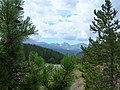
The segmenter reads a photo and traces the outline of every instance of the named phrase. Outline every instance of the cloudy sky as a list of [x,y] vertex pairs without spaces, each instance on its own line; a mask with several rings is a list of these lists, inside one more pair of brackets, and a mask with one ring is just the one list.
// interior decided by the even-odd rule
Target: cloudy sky
[[[80,43],[88,43],[88,38],[91,37],[95,38],[95,35],[89,30],[91,22],[93,19],[94,15],[93,13],[94,9],[100,9],[101,6],[104,2],[104,0],[25,0],[24,7],[24,15],[25,17],[30,16],[34,25],[36,25],[36,29],[38,29],[38,35],[35,35],[31,36],[31,38],[37,41],[42,42],[55,43],[59,43],[66,42],[71,44]],[[120,0],[111,0],[114,8],[116,8],[119,12],[120,13]],[[117,17],[120,18],[120,15],[119,13]]]

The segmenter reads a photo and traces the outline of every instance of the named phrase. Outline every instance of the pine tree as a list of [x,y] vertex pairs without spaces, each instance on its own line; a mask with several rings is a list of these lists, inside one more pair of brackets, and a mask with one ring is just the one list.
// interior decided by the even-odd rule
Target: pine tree
[[57,65],[49,64],[50,63],[45,63],[43,58],[36,53],[32,52],[31,51],[29,58],[28,65],[29,63],[28,71],[25,76],[24,83],[21,89],[24,90],[69,90],[74,78],[74,76],[73,71],[76,66],[77,57],[75,56],[66,56],[62,59],[61,64]]
[[39,74],[44,67],[45,63],[43,58],[40,56],[38,56],[38,54],[34,52],[30,52],[29,59],[26,64],[27,64],[27,68],[26,72],[24,76],[24,78],[22,82],[22,86],[21,86],[20,90],[39,90],[41,85],[40,86],[40,81],[42,81],[38,78],[40,78],[40,74]]
[[105,4],[102,5],[102,9],[97,11],[95,10],[94,9],[95,18],[94,16],[94,21],[92,21],[92,25],[90,25],[90,30],[97,34],[98,35],[96,39],[97,40],[94,40],[90,38],[89,40],[89,44],[87,48],[82,48],[84,52],[84,56],[86,60],[85,64],[84,62],[82,68],[84,73],[83,74],[84,79],[85,77],[86,89],[91,90],[115,90],[116,86],[117,88],[117,83],[119,83],[120,82],[116,82],[120,79],[120,58],[119,43],[118,45],[119,40],[118,33],[118,29],[120,29],[120,25],[119,23],[120,21],[115,19],[116,15],[117,15],[117,11],[114,9],[112,9],[112,5],[110,1],[111,0],[105,0]]
[[23,10],[22,6],[24,2],[21,0],[0,0],[0,51],[1,49],[0,54],[0,87],[3,89],[8,90],[12,90],[14,88],[18,87],[20,79],[21,79],[21,61],[22,63],[24,59],[23,46],[22,41],[30,35],[34,33],[35,31],[35,26],[33,25],[32,24],[29,17],[28,16],[25,20],[21,19],[23,18]]

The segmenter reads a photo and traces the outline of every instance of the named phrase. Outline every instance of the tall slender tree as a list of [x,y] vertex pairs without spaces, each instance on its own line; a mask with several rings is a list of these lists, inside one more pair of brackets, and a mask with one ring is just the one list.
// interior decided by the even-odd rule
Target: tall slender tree
[[27,36],[35,33],[35,27],[36,26],[32,25],[30,18],[28,16],[24,21],[23,18],[23,10],[22,6],[24,2],[21,0],[0,0],[0,88],[7,90],[13,90],[14,87],[14,89],[19,85],[19,81],[21,78],[21,67],[20,63],[23,62],[24,58],[24,54],[22,50],[23,48],[22,42]]
[[86,89],[91,90],[115,90],[116,86],[117,88],[117,82],[120,78],[120,54],[118,42],[119,42],[118,31],[120,28],[119,20],[116,20],[117,11],[114,9],[112,9],[112,5],[110,1],[111,0],[105,0],[105,4],[102,5],[102,9],[97,11],[95,10],[94,9],[95,18],[94,16],[94,21],[92,21],[92,25],[90,25],[90,30],[97,34],[98,35],[96,39],[97,40],[94,40],[90,38],[89,41],[90,42],[87,48],[82,48],[84,52],[84,56],[86,60],[86,62],[82,64],[85,66],[83,66],[84,72],[83,76],[85,79],[86,85]]

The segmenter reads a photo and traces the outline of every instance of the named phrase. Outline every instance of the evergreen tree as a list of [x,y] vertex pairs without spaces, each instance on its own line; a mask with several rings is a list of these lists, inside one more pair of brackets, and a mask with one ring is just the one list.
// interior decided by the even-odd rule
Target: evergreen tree
[[86,90],[115,90],[117,86],[118,80],[120,80],[120,58],[119,43],[118,45],[119,40],[118,33],[118,29],[120,29],[120,25],[118,20],[115,19],[117,12],[115,9],[112,9],[112,5],[110,1],[111,0],[105,0],[105,4],[102,5],[102,9],[97,11],[95,10],[94,9],[95,18],[94,16],[94,21],[92,21],[92,25],[90,25],[90,30],[97,34],[98,35],[96,39],[97,40],[94,40],[90,38],[89,40],[89,44],[87,48],[82,48],[84,52],[84,57],[86,62],[83,62],[82,66],[81,66],[83,70],[83,76],[85,79],[86,86]]
[[76,66],[76,62],[77,58],[76,56],[66,56],[62,59],[61,64],[57,65],[49,64],[44,62],[44,59],[37,54],[33,52],[31,52],[29,58],[28,64],[29,68],[28,66],[28,71],[25,76],[24,83],[21,89],[24,90],[69,90],[71,85],[74,78],[73,71]]
[[1,89],[10,90],[15,89],[20,84],[19,82],[21,79],[21,61],[22,63],[24,59],[23,46],[22,41],[30,35],[34,33],[35,31],[35,26],[33,25],[32,24],[29,17],[28,16],[25,20],[21,19],[23,18],[23,10],[22,6],[24,2],[21,0],[0,0],[0,87]]
[[39,90],[41,85],[40,86],[40,81],[42,80],[39,79],[40,75],[41,74],[39,74],[44,67],[45,63],[43,58],[40,56],[38,56],[38,54],[34,52],[30,52],[29,59],[29,61],[27,61],[26,65],[27,63],[27,68],[26,72],[24,76],[24,78],[22,82],[22,85],[20,89],[23,90]]

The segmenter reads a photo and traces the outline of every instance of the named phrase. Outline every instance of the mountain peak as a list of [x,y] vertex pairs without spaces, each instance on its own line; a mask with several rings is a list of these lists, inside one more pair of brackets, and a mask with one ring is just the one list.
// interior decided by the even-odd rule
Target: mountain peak
[[64,46],[71,46],[67,43],[65,42],[61,44]]

